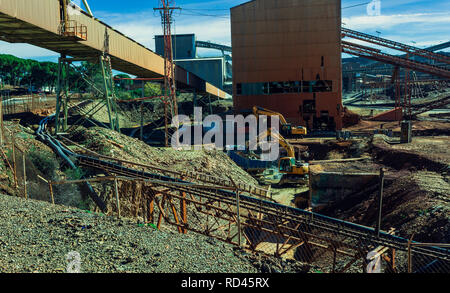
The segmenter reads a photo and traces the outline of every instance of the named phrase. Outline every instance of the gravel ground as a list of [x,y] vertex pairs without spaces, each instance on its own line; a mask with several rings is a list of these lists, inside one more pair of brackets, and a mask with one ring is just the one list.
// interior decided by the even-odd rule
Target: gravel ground
[[81,272],[90,273],[136,273],[140,272],[147,273],[247,273],[270,272],[304,272],[310,269],[295,261],[287,261],[250,254],[208,237],[195,234],[180,235],[169,231],[160,231],[148,226],[143,226],[129,219],[120,219],[62,206],[54,206],[46,202],[23,199],[0,194],[0,272],[66,272],[68,264],[67,253],[74,251],[79,253],[81,258]]

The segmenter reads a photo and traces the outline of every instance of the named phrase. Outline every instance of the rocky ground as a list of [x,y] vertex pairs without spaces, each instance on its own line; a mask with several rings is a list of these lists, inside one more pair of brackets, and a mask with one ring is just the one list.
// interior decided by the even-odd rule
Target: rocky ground
[[51,204],[45,202],[0,195],[0,267],[0,272],[66,272],[68,266],[67,253],[78,252],[81,258],[81,272],[130,273],[144,272],[149,273],[247,273],[270,272],[307,272],[310,268],[294,261],[287,261],[255,255],[251,255],[232,246],[198,234],[181,235],[162,229],[161,231],[125,218],[120,219],[90,212]]

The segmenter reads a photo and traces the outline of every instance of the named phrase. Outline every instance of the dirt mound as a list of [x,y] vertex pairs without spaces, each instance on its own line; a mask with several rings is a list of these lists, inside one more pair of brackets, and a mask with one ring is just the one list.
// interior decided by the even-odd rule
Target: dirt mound
[[230,177],[236,182],[253,185],[258,185],[257,181],[233,162],[223,151],[213,150],[212,151],[204,150],[190,151],[178,150],[171,148],[152,147],[137,139],[129,137],[107,129],[94,127],[96,128],[80,129],[69,138],[82,144],[87,148],[96,152],[116,158],[142,164],[147,164],[174,171],[190,171],[208,174],[217,177],[227,179]]
[[[440,243],[448,243],[450,239],[450,200],[448,196],[450,190],[449,177],[434,172],[421,171],[414,173],[393,174],[394,177],[386,180],[383,196],[382,221],[382,230],[388,231],[391,227],[396,228],[396,235],[409,239],[415,233],[414,240],[418,241]],[[348,197],[346,201],[335,205],[322,212],[328,215],[371,227],[375,226],[377,219],[378,203],[377,198],[378,186],[374,185],[372,189],[365,193],[360,193],[358,197]]]
[[383,135],[375,135],[373,142],[372,154],[380,162],[388,166],[399,170],[403,169],[410,170],[427,170],[440,172],[448,168],[450,161],[450,154],[448,150],[448,137],[441,137],[437,139],[432,139],[414,138],[412,143],[408,144],[389,144],[386,140],[388,139]]

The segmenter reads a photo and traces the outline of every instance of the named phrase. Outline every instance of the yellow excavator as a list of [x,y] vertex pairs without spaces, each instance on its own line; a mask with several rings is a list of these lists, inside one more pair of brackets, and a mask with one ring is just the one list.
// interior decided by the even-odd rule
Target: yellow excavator
[[249,149],[251,142],[253,147],[256,144],[260,143],[266,138],[270,136],[272,140],[277,139],[280,146],[287,151],[287,156],[279,158],[278,166],[278,170],[283,176],[281,180],[278,184],[280,185],[287,184],[307,184],[309,179],[309,164],[296,159],[294,147],[288,143],[284,137],[273,128],[269,128],[268,130],[261,134],[254,140],[252,142],[248,141],[246,145],[248,150]]
[[302,126],[294,126],[290,123],[288,123],[282,114],[271,110],[256,106],[254,106],[253,109],[253,113],[256,117],[258,120],[260,115],[273,116],[278,116],[280,121],[281,127],[281,132],[284,136],[289,137],[302,137],[307,135],[307,128]]

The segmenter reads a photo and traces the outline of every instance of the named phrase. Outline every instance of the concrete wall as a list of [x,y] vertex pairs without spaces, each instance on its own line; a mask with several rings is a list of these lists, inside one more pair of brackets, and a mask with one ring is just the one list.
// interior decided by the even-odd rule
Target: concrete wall
[[326,206],[334,202],[342,201],[350,194],[360,191],[362,186],[366,188],[378,183],[379,175],[367,173],[368,174],[348,174],[336,172],[321,172],[310,177],[312,193],[312,203],[314,207]]
[[[313,122],[327,111],[329,116],[334,118],[337,130],[342,128],[341,57],[340,37],[341,17],[341,0],[291,0],[287,1],[265,0],[254,0],[231,9],[231,22],[233,57],[233,87],[234,105],[237,112],[249,109],[256,105],[274,110],[282,113],[290,123],[306,125],[305,119],[309,121],[309,127],[313,127]],[[322,80],[332,81],[331,91],[311,93],[300,92],[254,95],[238,95],[237,84],[295,81],[315,81],[318,77]],[[304,113],[304,100],[316,101],[315,113]]]

